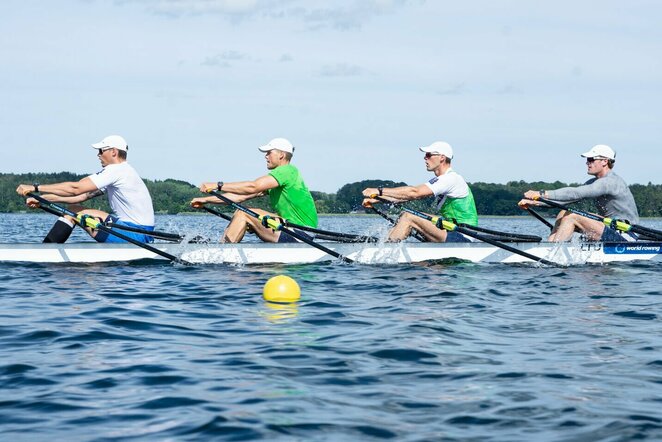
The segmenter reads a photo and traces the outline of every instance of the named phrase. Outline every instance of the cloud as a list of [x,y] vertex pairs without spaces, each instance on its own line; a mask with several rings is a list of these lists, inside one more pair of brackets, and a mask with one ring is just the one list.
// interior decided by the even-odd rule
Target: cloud
[[275,20],[300,20],[308,30],[327,29],[347,30],[360,28],[367,21],[374,17],[395,12],[399,9],[408,5],[424,3],[424,0],[346,0],[341,7],[330,2],[321,0],[114,0],[117,5],[143,5],[149,13],[175,18],[200,15],[221,15],[234,22],[252,18],[267,18]]
[[246,60],[250,60],[249,56],[243,53],[237,51],[231,50],[212,56],[204,58],[206,59],[201,63],[203,66],[214,67],[229,68],[233,66],[233,63]]
[[458,83],[447,89],[443,90],[437,92],[437,95],[460,95],[466,92],[466,85],[463,81],[462,83]]
[[319,70],[318,75],[322,77],[351,77],[360,76],[365,73],[364,69],[359,66],[346,63],[338,63],[333,65],[325,65]]
[[496,91],[497,94],[504,95],[517,95],[522,93],[522,92],[519,88],[512,84],[506,84],[501,88]]
[[130,4],[144,5],[150,13],[172,17],[178,17],[196,15],[217,14],[226,15],[234,18],[255,13],[263,2],[259,0],[116,0],[115,3],[121,5]]

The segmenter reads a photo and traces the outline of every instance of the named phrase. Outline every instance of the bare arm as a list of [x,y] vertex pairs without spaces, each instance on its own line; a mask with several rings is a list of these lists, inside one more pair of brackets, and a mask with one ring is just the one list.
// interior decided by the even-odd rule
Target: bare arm
[[[88,193],[99,190],[89,177],[86,177],[77,182],[64,182],[60,183],[39,185],[39,191],[51,195],[61,197],[72,197],[85,196],[85,198],[75,202],[85,201],[91,197],[87,197]],[[20,184],[16,190],[21,196],[25,196],[30,192],[34,191],[34,185],[30,184]],[[67,202],[65,201],[57,201],[60,202]]]
[[[391,188],[383,188],[381,197],[396,202],[401,202],[425,198],[433,194],[430,188],[424,184],[417,186],[406,186]],[[363,190],[363,195],[368,198],[374,195],[380,194],[377,188],[367,188]]]
[[41,196],[48,200],[54,202],[71,204],[75,204],[80,203],[99,196],[104,194],[101,190],[97,189],[80,195],[67,197],[65,196],[59,196],[52,194],[46,194]]
[[[205,204],[227,204],[215,196],[209,196],[205,197],[194,198],[190,203],[191,206],[195,208],[201,208]],[[223,193],[224,196],[228,198],[234,202],[239,203],[262,195],[262,193],[255,194],[251,195],[239,195],[231,193]]]
[[[272,175],[265,175],[253,181],[231,182],[223,184],[221,191],[236,195],[246,196],[249,197],[242,200],[242,201],[259,196],[263,195],[266,190],[278,187],[278,182]],[[200,185],[200,190],[205,193],[211,190],[217,189],[218,183],[207,182]]]

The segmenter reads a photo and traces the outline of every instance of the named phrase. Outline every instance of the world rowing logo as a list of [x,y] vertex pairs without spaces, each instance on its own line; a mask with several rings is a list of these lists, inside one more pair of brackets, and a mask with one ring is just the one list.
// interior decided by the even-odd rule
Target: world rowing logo
[[611,244],[605,244],[604,251],[607,254],[658,254],[662,253],[662,246],[658,243],[615,243]]

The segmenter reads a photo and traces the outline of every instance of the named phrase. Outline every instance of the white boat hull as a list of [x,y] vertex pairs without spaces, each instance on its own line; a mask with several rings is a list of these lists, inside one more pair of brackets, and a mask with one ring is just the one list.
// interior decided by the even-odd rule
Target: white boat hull
[[[454,259],[474,262],[511,263],[534,262],[527,258],[485,243],[454,243],[440,244],[422,243],[370,244],[322,243],[327,247],[361,264],[399,264]],[[236,244],[153,244],[157,248],[191,263],[208,264],[268,264],[272,263],[293,264],[324,262],[337,260],[331,256],[306,244],[283,244],[243,243]],[[132,244],[104,244],[92,243],[40,244],[0,244],[0,262],[73,263],[123,262],[147,259],[166,260],[162,257]],[[634,243],[609,243],[591,242],[562,244],[542,242],[538,243],[507,243],[512,247],[541,258],[563,265],[637,261],[637,260],[662,261],[662,242]]]

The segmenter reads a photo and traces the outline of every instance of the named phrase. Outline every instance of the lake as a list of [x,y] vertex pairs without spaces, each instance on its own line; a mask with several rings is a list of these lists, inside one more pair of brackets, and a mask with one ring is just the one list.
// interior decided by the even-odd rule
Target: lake
[[[389,266],[332,263],[291,266],[174,265],[165,261],[87,265],[0,264],[0,440],[134,441],[193,440],[290,440],[507,441],[662,440],[662,264],[650,262],[557,268],[522,265],[456,263]],[[40,242],[54,220],[54,216],[37,214],[0,214],[1,242]],[[216,217],[189,216],[157,216],[159,230],[218,238],[226,222]],[[384,235],[388,227],[382,218],[363,216],[322,216],[319,227],[346,232]],[[292,277],[301,285],[302,299],[295,304],[273,305],[262,300],[262,287],[270,277],[281,274]],[[545,236],[547,229],[533,218],[481,218],[484,227]],[[661,220],[643,220],[644,225],[662,229]],[[88,237],[78,231],[69,241],[88,241]]]

